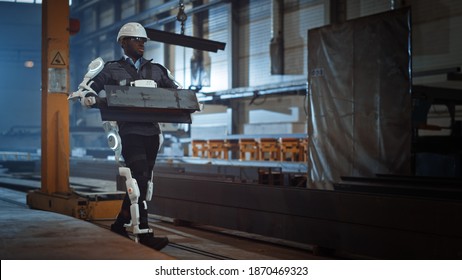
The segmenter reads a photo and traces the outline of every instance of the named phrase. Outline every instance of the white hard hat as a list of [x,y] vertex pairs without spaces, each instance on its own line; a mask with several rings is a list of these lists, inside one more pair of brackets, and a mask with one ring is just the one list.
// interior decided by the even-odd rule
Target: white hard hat
[[140,24],[135,22],[129,22],[122,26],[118,33],[117,39],[118,43],[123,37],[140,37],[148,39],[145,28]]

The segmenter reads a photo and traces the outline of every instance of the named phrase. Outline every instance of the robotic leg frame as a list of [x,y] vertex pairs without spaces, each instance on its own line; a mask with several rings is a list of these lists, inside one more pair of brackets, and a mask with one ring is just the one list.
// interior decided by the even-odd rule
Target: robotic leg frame
[[[138,200],[140,196],[140,191],[136,179],[132,178],[130,169],[126,167],[119,167],[119,175],[126,177],[126,182],[127,192],[129,196],[131,203],[130,210],[131,218],[131,222],[124,227],[131,228],[132,233],[135,235],[135,242],[139,242],[138,235],[140,234],[151,233],[152,229],[149,228],[145,229],[139,229],[140,220]],[[145,209],[147,206],[146,202],[144,202]]]

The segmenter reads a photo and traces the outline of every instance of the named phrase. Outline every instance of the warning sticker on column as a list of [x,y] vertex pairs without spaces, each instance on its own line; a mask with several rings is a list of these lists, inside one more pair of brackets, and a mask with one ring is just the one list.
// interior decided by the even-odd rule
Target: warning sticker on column
[[67,55],[68,54],[63,51],[62,51],[54,50],[56,51],[51,51],[50,54],[49,58],[51,59],[49,66],[59,68],[66,67],[66,63]]
[[67,83],[67,69],[63,69],[49,68],[48,71],[48,92],[51,93],[66,93],[68,92]]

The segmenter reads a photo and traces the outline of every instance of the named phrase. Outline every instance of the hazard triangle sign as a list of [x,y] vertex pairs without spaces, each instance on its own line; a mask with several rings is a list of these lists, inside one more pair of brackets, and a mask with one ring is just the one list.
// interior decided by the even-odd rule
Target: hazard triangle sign
[[55,65],[64,66],[66,65],[65,61],[60,52],[58,51],[54,56],[52,60],[51,65]]

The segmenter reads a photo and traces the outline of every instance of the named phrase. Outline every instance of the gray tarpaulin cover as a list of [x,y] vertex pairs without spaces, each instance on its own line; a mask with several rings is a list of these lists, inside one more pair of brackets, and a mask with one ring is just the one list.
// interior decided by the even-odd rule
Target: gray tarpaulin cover
[[308,130],[310,159],[308,168],[310,173],[309,188],[332,189],[332,183],[341,181],[340,176],[352,176],[369,177],[378,174],[411,174],[411,65],[410,40],[411,30],[409,9],[401,9],[349,21],[345,23],[332,25],[308,31],[309,103]]

